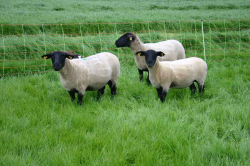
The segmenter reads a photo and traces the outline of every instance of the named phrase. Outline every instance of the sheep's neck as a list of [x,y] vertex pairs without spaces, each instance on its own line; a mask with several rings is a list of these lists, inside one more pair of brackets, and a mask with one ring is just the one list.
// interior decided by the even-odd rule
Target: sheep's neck
[[62,78],[65,79],[71,74],[68,74],[72,71],[70,70],[74,68],[71,67],[71,64],[69,60],[67,59],[65,59],[65,65],[64,66],[59,72]]
[[140,40],[138,37],[132,42],[132,43],[130,47],[132,50],[134,54],[139,51],[146,51],[146,47],[144,45]]
[[158,58],[154,66],[149,68],[149,71],[151,76],[155,76],[156,74],[160,69],[160,64]]

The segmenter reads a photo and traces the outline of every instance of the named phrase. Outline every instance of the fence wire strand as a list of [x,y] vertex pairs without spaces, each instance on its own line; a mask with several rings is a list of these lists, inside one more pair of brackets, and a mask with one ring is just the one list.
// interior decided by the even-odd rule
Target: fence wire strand
[[[177,39],[182,43],[186,51],[187,57],[194,56],[201,57],[205,60],[222,61],[216,57],[223,57],[223,60],[229,60],[235,57],[240,60],[250,60],[246,57],[249,53],[249,28],[245,25],[249,25],[250,20],[202,20],[179,21],[161,21],[143,22],[121,23],[86,23],[64,24],[1,24],[1,31],[2,43],[0,46],[0,76],[15,75],[47,72],[51,67],[50,62],[41,60],[41,55],[50,52],[59,50],[75,52],[84,56],[92,55],[98,52],[107,51],[113,52],[117,55],[124,67],[135,66],[134,59],[132,52],[129,48],[121,48],[117,49],[114,44],[115,40],[128,29],[139,36],[144,43],[151,42],[157,42],[168,39]],[[21,33],[17,34],[14,30],[13,33],[6,31],[9,27],[16,29],[20,29]],[[40,33],[34,33],[30,27],[40,27]],[[50,30],[51,26],[58,27],[58,30]],[[230,33],[237,32],[236,36]],[[160,26],[158,30],[154,27]],[[71,28],[79,29],[74,31]],[[19,38],[23,40],[18,42]]]

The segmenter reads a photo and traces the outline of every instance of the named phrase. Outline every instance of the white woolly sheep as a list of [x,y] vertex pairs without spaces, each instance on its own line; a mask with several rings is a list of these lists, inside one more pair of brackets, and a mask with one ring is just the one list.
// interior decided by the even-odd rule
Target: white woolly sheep
[[71,59],[75,56],[65,52],[57,51],[42,56],[42,58],[47,59],[52,59],[52,65],[55,71],[59,71],[60,75],[60,79],[63,86],[69,93],[73,102],[75,98],[75,93],[78,93],[78,104],[82,105],[82,99],[85,93],[85,91],[89,91],[98,90],[97,95],[97,100],[99,100],[100,96],[104,94],[105,85],[108,84],[111,90],[111,95],[114,96],[117,92],[117,86],[116,86],[120,72],[120,64],[118,58],[113,54],[106,52],[104,52],[94,55],[88,57],[83,59]]
[[[116,47],[130,47],[135,55],[135,60],[137,68],[138,68],[140,82],[142,80],[143,76],[143,71],[147,71],[148,72],[147,66],[145,61],[145,57],[136,56],[136,52],[141,51],[153,50],[157,51],[161,51],[165,54],[163,57],[159,57],[159,61],[172,61],[185,58],[185,51],[183,46],[179,41],[175,40],[168,40],[156,43],[147,43],[143,44],[139,38],[139,37],[132,33],[127,33],[123,35],[115,42]],[[147,80],[149,84],[149,75],[147,79]]]
[[153,50],[149,50],[145,51],[140,51],[136,53],[139,56],[145,56],[146,63],[148,67],[149,73],[149,78],[152,84],[156,89],[158,93],[158,96],[162,102],[164,102],[169,89],[170,88],[174,88],[179,89],[189,87],[192,93],[195,93],[196,88],[193,82],[197,82],[198,86],[200,92],[204,92],[206,75],[207,73],[207,65],[205,61],[200,58],[193,57],[174,61],[164,61],[160,62],[157,57],[160,56],[164,56],[164,53],[160,51],[157,52]]

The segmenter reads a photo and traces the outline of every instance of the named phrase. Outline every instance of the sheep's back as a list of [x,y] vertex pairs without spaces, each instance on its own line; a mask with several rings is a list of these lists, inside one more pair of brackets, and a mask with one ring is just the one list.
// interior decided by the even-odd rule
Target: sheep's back
[[162,57],[158,57],[159,61],[172,61],[180,59],[184,59],[185,57],[185,51],[183,46],[179,41],[175,40],[168,40],[164,41],[156,43],[148,43],[144,44],[148,51],[150,49],[157,51],[162,51],[165,55]]
[[160,63],[164,69],[163,71],[171,69],[173,72],[174,77],[173,82],[174,82],[172,88],[184,88],[190,85],[194,80],[204,82],[206,77],[207,71],[207,65],[202,59],[193,57],[194,58],[190,58],[173,61],[168,61],[160,62]]
[[94,90],[102,88],[104,86],[111,80],[115,77],[117,77],[117,80],[120,72],[120,64],[118,58],[114,55],[110,53],[106,52],[105,52],[90,56],[81,61],[86,67],[88,71],[88,83],[90,87]]

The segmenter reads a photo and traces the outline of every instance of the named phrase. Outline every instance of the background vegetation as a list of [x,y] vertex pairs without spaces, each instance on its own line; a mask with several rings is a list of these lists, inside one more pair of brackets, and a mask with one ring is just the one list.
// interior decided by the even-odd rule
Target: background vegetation
[[[0,55],[1,76],[0,83],[1,90],[0,103],[0,165],[249,165],[250,157],[250,126],[249,117],[250,99],[249,32],[249,9],[250,5],[249,1],[148,1],[135,0],[125,1],[35,1],[30,2],[11,0],[0,3],[1,24]],[[179,90],[171,89],[164,104],[158,99],[156,91],[152,86],[148,86],[145,80],[140,83],[132,54],[131,49],[117,49],[114,45],[115,40],[125,32],[135,32],[143,42],[155,42],[172,38],[179,40],[183,43],[188,57],[192,56],[203,57],[204,53],[201,20],[203,20],[206,58],[209,68],[206,83],[205,95],[197,94],[191,96],[189,88]],[[84,97],[82,106],[72,103],[68,94],[61,85],[58,73],[51,69],[51,62],[40,60],[41,55],[54,50],[72,50],[76,53],[86,56],[103,51],[108,51],[117,55],[121,63],[121,73],[118,83],[118,94],[114,99],[110,99],[110,89],[106,88],[105,92],[100,101],[96,102],[96,92],[87,92]],[[42,74],[33,74],[37,72]]]

